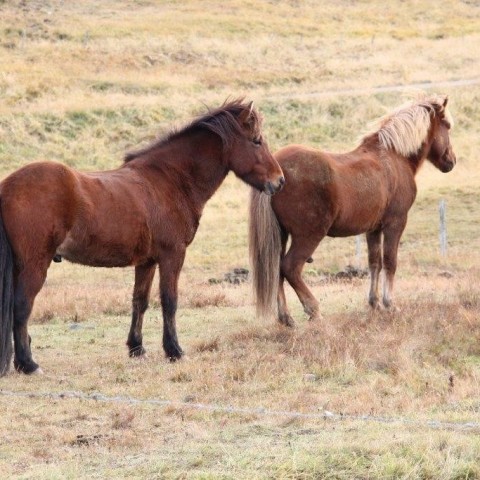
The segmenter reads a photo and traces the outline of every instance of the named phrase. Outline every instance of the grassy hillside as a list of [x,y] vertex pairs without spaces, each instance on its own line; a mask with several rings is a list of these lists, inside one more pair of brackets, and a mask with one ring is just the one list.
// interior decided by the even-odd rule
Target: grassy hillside
[[[353,264],[366,267],[366,253],[356,256],[354,239],[325,239],[305,273],[323,309],[324,323],[308,325],[291,290],[287,294],[299,327],[294,331],[280,329],[270,319],[255,320],[248,282],[237,286],[220,281],[235,267],[247,267],[247,187],[231,175],[206,207],[197,236],[188,253],[180,284],[179,336],[189,358],[172,366],[164,360],[161,348],[161,316],[156,295],[147,314],[144,338],[150,356],[141,362],[128,359],[124,345],[129,322],[133,271],[85,268],[64,263],[53,265],[34,309],[31,331],[34,355],[47,373],[41,379],[12,374],[0,380],[0,465],[8,478],[480,478],[478,444],[480,358],[479,327],[480,222],[479,218],[480,84],[431,89],[448,95],[456,124],[451,136],[459,164],[446,176],[427,164],[418,175],[419,192],[401,245],[396,293],[401,311],[391,315],[372,314],[366,307],[367,279],[333,280],[326,276]],[[297,1],[147,1],[7,1],[0,2],[0,179],[24,164],[40,159],[57,160],[86,171],[114,168],[121,163],[124,152],[143,144],[229,97],[245,96],[255,101],[265,118],[265,132],[272,151],[292,141],[334,151],[351,150],[373,121],[403,101],[401,91],[374,92],[374,87],[479,79],[480,4],[468,1],[339,2]],[[195,403],[311,413],[329,412],[395,418],[390,424],[347,418],[341,421],[256,414],[231,414],[196,410]],[[38,393],[71,391],[179,402],[174,406],[108,403],[70,398],[25,398],[5,396],[5,391]],[[448,255],[441,257],[438,245],[438,201],[447,200]],[[429,428],[431,421],[472,423],[471,428]]]

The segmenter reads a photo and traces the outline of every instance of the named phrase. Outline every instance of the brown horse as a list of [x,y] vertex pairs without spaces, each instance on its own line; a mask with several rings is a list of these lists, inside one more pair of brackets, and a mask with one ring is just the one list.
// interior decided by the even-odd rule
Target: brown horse
[[194,238],[204,206],[231,170],[245,182],[269,195],[279,190],[284,184],[283,173],[262,138],[260,116],[254,108],[237,100],[225,104],[142,150],[127,155],[124,164],[116,170],[94,173],[81,173],[59,163],[43,162],[30,164],[13,173],[0,183],[0,336],[0,375],[8,370],[12,352],[11,331],[14,338],[14,367],[25,374],[35,372],[40,367],[32,360],[27,324],[34,300],[42,286],[52,259],[59,255],[72,262],[93,266],[114,267],[136,266],[131,326],[127,342],[130,356],[139,356],[145,353],[142,343],[142,324],[156,267],[160,267],[160,295],[164,322],[163,345],[167,357],[173,360],[181,357],[183,352],[178,342],[176,330],[177,286],[187,247]]
[[[277,305],[279,322],[290,326],[294,324],[286,303],[284,284],[285,277],[297,294],[307,315],[313,320],[319,317],[319,304],[302,279],[301,273],[305,263],[311,261],[311,256],[324,236],[345,237],[366,232],[371,276],[369,303],[374,308],[391,308],[393,282],[397,264],[397,252],[400,238],[406,225],[408,212],[416,196],[415,174],[426,158],[442,172],[449,172],[457,162],[448,137],[453,122],[447,108],[447,96],[424,96],[402,106],[381,120],[378,130],[365,136],[356,150],[343,154],[328,153],[297,145],[286,146],[274,155],[284,172],[286,182],[285,189],[271,199],[259,193],[252,192],[250,210],[250,251],[258,313],[264,315],[274,313]],[[385,270],[382,307],[379,298],[379,279],[382,263]],[[291,246],[286,254],[286,243],[291,235]],[[382,235],[383,239],[383,263],[382,258]]]

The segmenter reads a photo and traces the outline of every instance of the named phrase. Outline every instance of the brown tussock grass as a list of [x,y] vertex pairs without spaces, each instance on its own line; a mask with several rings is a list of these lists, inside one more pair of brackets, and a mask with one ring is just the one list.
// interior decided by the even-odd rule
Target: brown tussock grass
[[[99,284],[93,280],[84,285],[77,285],[69,279],[65,279],[63,283],[49,282],[45,285],[36,299],[31,319],[31,323],[46,323],[55,318],[60,318],[75,323],[87,321],[89,318],[104,314],[109,315],[129,315],[131,311],[131,301],[132,289],[126,287],[120,283],[105,285]],[[97,281],[102,282],[100,273]]]
[[[397,373],[407,367],[410,362],[423,362],[429,353],[437,355],[444,365],[449,365],[455,357],[455,351],[460,348],[469,354],[479,354],[480,327],[472,324],[464,309],[458,304],[440,305],[436,303],[404,305],[402,312],[388,313],[355,313],[344,315],[334,315],[319,325],[310,325],[301,335],[292,335],[285,344],[285,349],[289,354],[300,356],[308,364],[320,364],[326,366],[341,365],[350,362],[357,367],[375,367],[381,370],[386,369],[392,373]],[[441,352],[436,351],[441,348]]]
[[188,281],[188,286],[182,289],[180,297],[180,303],[187,308],[201,309],[207,307],[235,307],[242,306],[247,302],[251,302],[251,298],[247,295],[244,289],[240,288],[236,285],[225,283],[218,284],[206,283],[204,280],[200,281],[192,279]]
[[187,296],[186,302],[186,306],[193,308],[203,308],[209,306],[217,307],[226,306],[232,306],[232,302],[229,302],[225,293],[223,292],[209,292],[201,291],[191,296]]
[[128,408],[117,409],[112,414],[112,428],[116,430],[121,430],[133,428],[133,423],[136,414],[133,408],[127,407]]
[[215,337],[215,338],[204,340],[198,342],[193,345],[193,351],[196,352],[200,353],[207,352],[211,353],[216,352],[220,349],[221,345],[221,341],[220,337]]

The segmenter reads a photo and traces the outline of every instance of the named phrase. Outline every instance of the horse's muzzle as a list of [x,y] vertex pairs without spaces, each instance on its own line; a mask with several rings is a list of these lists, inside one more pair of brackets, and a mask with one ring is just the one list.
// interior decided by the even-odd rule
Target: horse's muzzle
[[443,159],[441,171],[444,173],[448,173],[449,172],[453,169],[456,164],[456,158],[455,154],[452,153],[445,158]]
[[441,159],[441,165],[440,170],[444,173],[450,172],[454,167],[456,164],[456,156],[451,145],[449,145]]
[[443,173],[447,173],[451,171],[454,167],[455,166],[455,162],[446,162],[443,166],[441,170]]
[[265,183],[263,192],[268,195],[272,195],[280,191],[283,187],[285,183],[285,179],[282,175],[277,181],[277,182],[268,181]]

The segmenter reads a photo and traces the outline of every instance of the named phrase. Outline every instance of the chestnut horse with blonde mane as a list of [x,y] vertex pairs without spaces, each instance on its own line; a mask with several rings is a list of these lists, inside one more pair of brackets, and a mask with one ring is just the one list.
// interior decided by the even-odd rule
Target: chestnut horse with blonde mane
[[[447,96],[423,96],[404,105],[382,119],[377,130],[365,136],[359,146],[351,152],[343,154],[329,153],[298,145],[287,146],[274,154],[284,173],[286,182],[284,190],[271,199],[259,192],[252,192],[250,208],[250,253],[253,272],[253,280],[258,313],[264,315],[277,313],[279,322],[292,327],[294,322],[288,309],[284,289],[284,278],[292,285],[311,321],[320,318],[319,303],[305,284],[301,275],[305,262],[309,262],[314,251],[325,236],[344,237],[366,233],[371,280],[369,303],[373,308],[391,308],[393,283],[397,264],[397,253],[400,239],[406,225],[408,212],[416,197],[415,174],[426,159],[442,172],[449,172],[455,166],[456,158],[450,143],[449,131],[453,123],[447,108]],[[383,266],[385,273],[382,304],[379,297],[379,277]],[[289,235],[292,243],[286,253],[286,246]]]
[[173,360],[180,358],[183,352],[177,340],[176,319],[178,278],[183,264],[187,247],[194,238],[204,206],[231,170],[245,182],[268,195],[275,193],[284,185],[283,172],[262,138],[260,116],[253,106],[238,100],[227,103],[197,119],[184,128],[173,132],[146,148],[126,156],[124,164],[115,170],[95,173],[81,173],[59,163],[47,162],[32,163],[14,172],[0,183],[0,376],[8,370],[12,354],[12,330],[14,341],[14,365],[16,370],[26,373],[40,372],[38,365],[32,358],[27,324],[34,300],[43,285],[52,259],[59,256],[73,262],[91,266],[114,267],[135,266],[135,282],[133,294],[131,326],[127,342],[130,356],[139,356],[145,353],[142,343],[142,324],[156,267],[160,267],[160,296],[164,323],[163,346],[167,357]]

